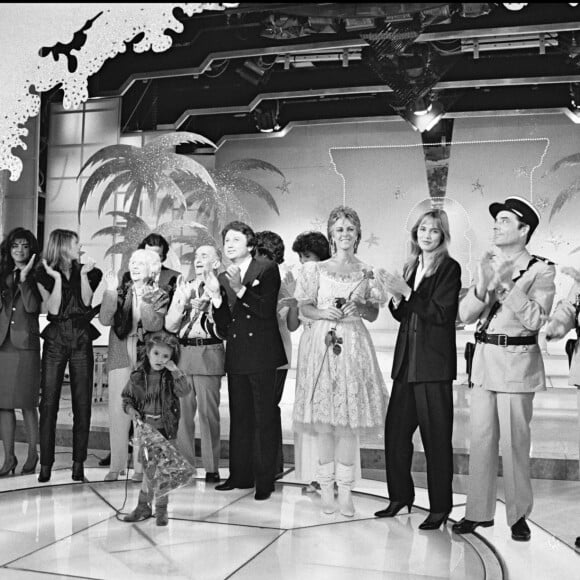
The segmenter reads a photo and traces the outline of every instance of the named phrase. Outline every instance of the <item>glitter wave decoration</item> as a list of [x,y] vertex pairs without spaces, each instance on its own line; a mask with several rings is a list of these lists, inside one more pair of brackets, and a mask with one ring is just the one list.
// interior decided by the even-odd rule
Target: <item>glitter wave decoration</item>
[[174,8],[180,8],[188,17],[206,10],[221,10],[239,5],[235,3],[98,3],[76,3],[73,8],[65,3],[35,4],[2,3],[0,7],[0,37],[2,41],[3,56],[0,69],[0,170],[8,170],[11,181],[18,181],[22,170],[22,162],[13,150],[19,148],[28,149],[24,139],[29,132],[24,126],[29,118],[38,114],[40,107],[40,93],[60,85],[64,93],[63,104],[65,108],[77,108],[88,99],[88,78],[99,70],[107,59],[113,58],[126,51],[126,43],[143,33],[143,38],[132,46],[137,54],[148,51],[163,52],[170,48],[172,40],[166,31],[183,32],[183,25],[173,15]]

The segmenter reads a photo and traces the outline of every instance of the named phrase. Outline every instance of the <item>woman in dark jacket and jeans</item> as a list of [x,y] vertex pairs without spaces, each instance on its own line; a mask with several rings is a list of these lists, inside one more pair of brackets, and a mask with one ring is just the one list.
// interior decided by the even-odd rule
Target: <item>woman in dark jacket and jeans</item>
[[387,481],[390,503],[387,508],[376,512],[376,517],[394,517],[405,505],[410,513],[414,498],[414,488],[411,473],[413,451],[412,436],[419,425],[426,458],[430,514],[418,528],[426,530],[437,529],[446,521],[452,506],[453,451],[452,445],[453,407],[452,381],[456,376],[456,333],[455,326],[461,282],[461,269],[459,264],[449,256],[447,248],[450,238],[448,218],[443,210],[434,209],[423,214],[417,221],[411,231],[411,256],[404,269],[403,276],[386,274],[385,287],[394,295],[388,306],[395,319],[400,322],[393,362],[392,377],[394,381],[385,424],[385,447]]
[[56,229],[50,234],[45,255],[37,275],[38,288],[47,306],[49,324],[41,335],[44,340],[42,366],[40,413],[40,452],[41,468],[38,480],[43,483],[50,480],[54,456],[57,417],[64,374],[67,363],[69,367],[73,417],[73,456],[72,479],[76,481],[84,481],[83,465],[86,460],[90,427],[93,380],[93,340],[99,336],[99,332],[90,322],[95,313],[91,306],[93,294],[102,279],[102,273],[89,258],[85,264],[78,262],[81,247],[78,236],[73,230]]

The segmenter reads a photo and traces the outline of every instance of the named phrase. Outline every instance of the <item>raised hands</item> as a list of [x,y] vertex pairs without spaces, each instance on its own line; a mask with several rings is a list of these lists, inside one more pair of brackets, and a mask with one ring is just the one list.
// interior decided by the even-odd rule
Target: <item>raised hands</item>
[[214,296],[220,296],[220,285],[219,281],[217,277],[213,271],[209,271],[206,275],[205,280],[205,290],[210,294]]
[[381,281],[385,289],[397,299],[399,299],[408,294],[410,287],[399,272],[391,273],[381,269],[378,273],[379,273]]
[[182,274],[177,278],[175,290],[174,294],[177,298],[180,303],[185,304],[190,300],[192,292],[192,287],[191,283],[187,282]]
[[107,271],[104,277],[106,285],[106,289],[112,291],[116,291],[116,290],[118,286],[118,281],[117,274],[112,270],[108,270],[110,271]]
[[23,282],[25,281],[34,264],[34,261],[36,257],[36,253],[32,255],[29,261],[26,265],[25,267],[20,270],[20,281]]
[[565,266],[561,268],[561,272],[566,275],[572,277],[575,282],[580,284],[580,270],[578,270],[574,268]]
[[96,263],[95,262],[92,258],[88,257],[86,257],[86,262],[84,262],[81,268],[81,274],[89,274],[87,273],[94,269]]
[[238,293],[243,287],[241,276],[241,271],[239,267],[235,264],[231,264],[225,271],[226,276],[234,293]]
[[56,280],[56,279],[60,279],[60,273],[49,265],[45,258],[42,258],[42,263],[47,274]]

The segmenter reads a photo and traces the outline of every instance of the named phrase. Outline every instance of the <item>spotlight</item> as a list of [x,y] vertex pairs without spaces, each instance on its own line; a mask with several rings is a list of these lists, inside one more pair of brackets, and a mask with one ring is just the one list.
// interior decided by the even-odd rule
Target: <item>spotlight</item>
[[425,115],[432,110],[432,104],[429,99],[423,97],[419,97],[415,102],[412,108],[412,112],[416,115],[420,116]]
[[428,109],[418,110],[413,107],[409,107],[403,114],[402,117],[410,123],[414,130],[421,132],[428,131],[435,127],[439,121],[443,118],[445,111],[443,106],[439,100],[432,99],[427,108]]
[[261,133],[269,133],[278,131],[282,128],[278,121],[279,113],[279,105],[278,101],[270,102],[266,101],[263,102],[255,109],[253,114],[256,127]]
[[236,73],[240,75],[245,80],[255,86],[266,82],[269,76],[270,72],[269,70],[262,67],[253,60],[246,60],[241,67],[236,68]]
[[529,3],[503,3],[503,6],[507,9],[511,11],[517,11],[521,10],[526,7]]

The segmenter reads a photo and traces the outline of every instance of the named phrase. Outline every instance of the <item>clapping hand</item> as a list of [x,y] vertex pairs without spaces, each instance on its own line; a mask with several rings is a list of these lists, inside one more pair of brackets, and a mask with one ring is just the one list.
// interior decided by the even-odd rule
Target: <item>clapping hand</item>
[[110,270],[106,272],[105,277],[104,276],[107,290],[114,291],[116,291],[118,286],[118,281],[117,274],[112,270]]
[[45,258],[42,258],[42,263],[45,269],[46,273],[54,279],[56,280],[60,278],[60,273],[49,265]]
[[220,285],[219,281],[217,277],[213,271],[208,271],[205,277],[205,291],[209,293],[213,296],[220,296]]
[[578,270],[574,268],[565,266],[561,268],[561,272],[564,274],[573,278],[575,282],[580,284],[580,270]]
[[237,294],[241,290],[243,286],[241,276],[241,271],[239,267],[235,264],[231,264],[226,270],[225,274],[230,284],[231,289]]
[[284,276],[282,281],[286,288],[286,289],[291,296],[294,295],[296,288],[296,280],[291,270],[287,270]]
[[410,287],[402,276],[402,275],[397,272],[393,274],[386,271],[381,272],[381,279],[386,290],[392,294],[396,299],[400,299],[410,291]]
[[89,257],[86,257],[86,262],[82,264],[81,270],[81,274],[88,274],[95,266],[95,260]]
[[182,274],[177,278],[176,285],[174,295],[178,300],[180,304],[186,304],[190,299],[192,292],[191,284],[185,280]]
[[26,265],[25,267],[20,270],[20,281],[23,282],[25,281],[28,274],[32,268],[33,267],[35,258],[36,258],[36,254],[35,254],[33,255],[32,255],[29,261]]
[[483,255],[477,266],[477,278],[476,293],[479,298],[483,299],[486,293],[494,289],[496,285],[496,274],[492,264],[492,261],[494,257],[494,250],[488,250]]
[[495,275],[495,285],[510,284],[512,281],[514,269],[514,262],[512,258],[506,256],[498,247],[491,261],[491,265]]

